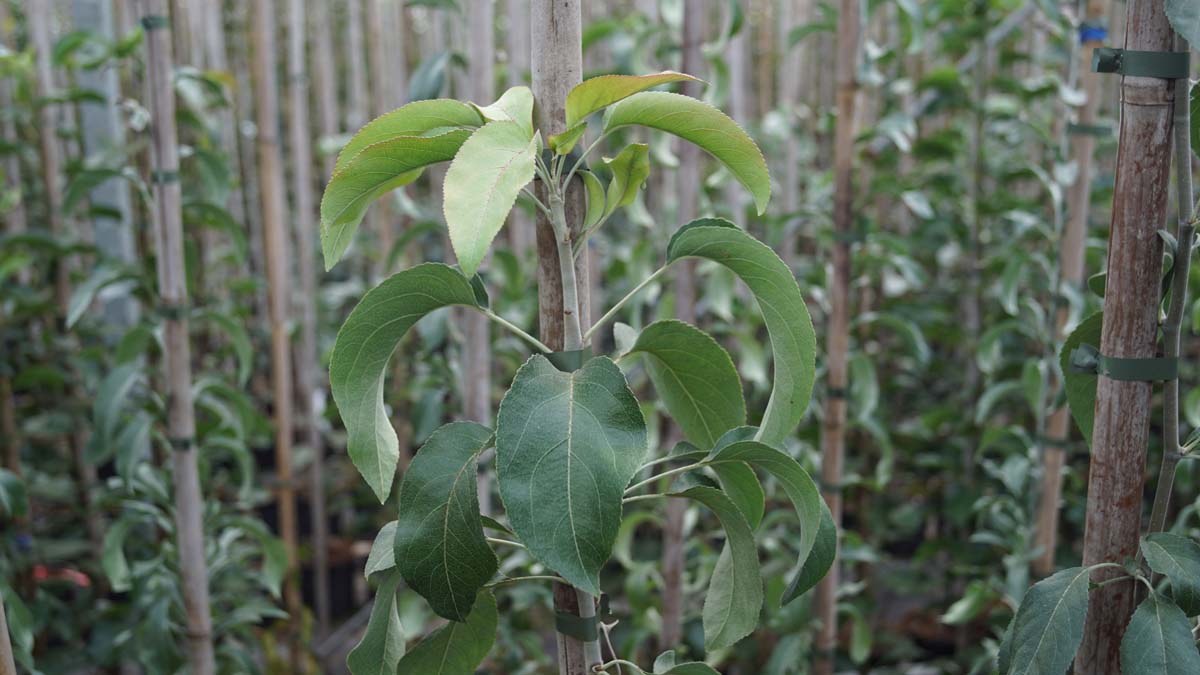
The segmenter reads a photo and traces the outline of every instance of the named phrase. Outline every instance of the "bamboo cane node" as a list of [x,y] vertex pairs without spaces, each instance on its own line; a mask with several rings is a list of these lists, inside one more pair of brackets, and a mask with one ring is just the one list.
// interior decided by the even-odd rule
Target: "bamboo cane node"
[[1190,54],[1186,52],[1170,52],[1142,51],[1105,47],[1098,47],[1093,51],[1092,70],[1098,73],[1113,73],[1127,76],[1150,77],[1165,79],[1180,79],[1189,77]]
[[144,30],[149,31],[169,28],[170,24],[168,17],[164,15],[145,15],[140,19],[140,23]]

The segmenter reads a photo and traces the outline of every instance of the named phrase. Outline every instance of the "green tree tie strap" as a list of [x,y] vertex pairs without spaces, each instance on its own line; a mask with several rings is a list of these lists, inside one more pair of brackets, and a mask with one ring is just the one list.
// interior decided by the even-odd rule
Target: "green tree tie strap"
[[832,399],[847,399],[849,393],[847,388],[838,388],[830,387],[826,389],[828,397]]
[[1082,344],[1070,353],[1070,367],[1072,371],[1082,373],[1091,373],[1104,376],[1114,380],[1125,381],[1164,381],[1176,379],[1178,375],[1178,357],[1122,358],[1102,355],[1093,345]]
[[170,24],[168,18],[163,15],[146,15],[139,20],[144,30],[148,31],[168,28]]
[[579,370],[582,366],[590,350],[586,349],[554,352],[545,356],[556,368],[563,372],[573,372]]
[[180,320],[187,317],[189,310],[188,304],[183,303],[160,303],[156,308],[156,313],[165,320]]
[[188,451],[193,447],[194,441],[194,437],[172,437],[167,440],[174,451]]
[[1180,79],[1189,77],[1189,52],[1163,52],[1127,50],[1115,48],[1101,47],[1093,50],[1092,68],[1095,73],[1115,73],[1127,76],[1153,77],[1165,79]]
[[599,639],[599,621],[598,617],[583,618],[566,612],[556,612],[555,619],[556,632],[583,642],[591,642]]
[[176,182],[178,182],[180,177],[178,171],[156,170],[151,172],[151,179],[154,184],[166,184]]
[[1067,126],[1067,133],[1073,135],[1084,135],[1093,136],[1099,138],[1109,138],[1113,136],[1113,129],[1110,125],[1100,124],[1085,124],[1069,123]]

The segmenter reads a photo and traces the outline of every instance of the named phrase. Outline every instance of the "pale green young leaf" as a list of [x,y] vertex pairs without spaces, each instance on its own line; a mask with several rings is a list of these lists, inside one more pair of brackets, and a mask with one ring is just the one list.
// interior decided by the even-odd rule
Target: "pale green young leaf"
[[741,382],[730,356],[714,339],[702,331],[682,321],[665,320],[653,323],[642,330],[628,354],[644,354],[648,372],[671,417],[678,423],[686,438],[694,444],[703,448],[711,448],[724,433],[746,423],[746,411]]
[[370,205],[381,196],[416,179],[424,167],[453,159],[460,148],[471,135],[471,131],[459,129],[434,136],[399,136],[367,146],[330,179],[321,200],[321,240],[326,269],[330,269],[343,255]]
[[416,454],[404,475],[399,492],[399,514],[395,536],[395,561],[408,585],[427,600],[437,614],[453,621],[465,621],[478,592],[497,571],[498,562],[483,533],[477,494],[478,457],[483,450],[491,445],[493,434],[491,429],[472,422],[453,422],[436,430]]
[[476,297],[469,280],[454,268],[439,263],[426,263],[398,273],[364,295],[340,329],[330,359],[331,391],[347,431],[347,448],[352,461],[382,503],[387,499],[394,478],[398,456],[398,441],[383,400],[383,386],[387,363],[399,340],[420,318],[439,308],[451,305],[476,306]]
[[789,584],[782,597],[781,602],[786,605],[802,595],[815,586],[828,572],[836,558],[838,543],[837,529],[827,505],[822,501],[820,523],[814,543],[809,554]]
[[1141,603],[1133,614],[1121,642],[1121,670],[1124,675],[1194,675],[1200,672],[1200,656],[1190,622],[1184,612],[1167,598],[1156,592],[1151,592]]
[[334,174],[340,172],[361,152],[369,146],[403,136],[437,136],[454,130],[472,130],[484,124],[485,120],[477,109],[469,104],[450,99],[431,99],[412,102],[379,116],[361,128],[347,143],[339,153],[335,165]]
[[370,550],[364,572],[364,576],[369,579],[373,574],[395,568],[395,537],[397,522],[393,521],[388,523],[378,532]]
[[533,123],[532,118],[534,103],[534,97],[530,88],[523,86],[511,87],[503,93],[500,98],[490,105],[478,108],[479,113],[489,122],[500,121],[515,122],[526,132],[528,139],[533,137]]
[[547,141],[550,148],[560,155],[564,155],[569,154],[587,131],[587,124],[584,122],[580,122],[561,133],[550,136]]
[[804,415],[809,403],[815,375],[816,336],[804,299],[792,273],[775,252],[729,221],[721,219],[702,219],[689,223],[676,232],[668,244],[667,262],[672,263],[689,256],[712,260],[731,270],[750,288],[764,317],[774,357],[774,383],[757,439],[771,446],[780,446],[795,429]]
[[1088,606],[1089,570],[1083,567],[1074,567],[1062,570],[1032,586],[1025,594],[1011,627],[1012,634],[1008,647],[1009,675],[1060,675],[1066,671],[1072,661],[1082,639],[1084,623]]
[[628,97],[611,108],[606,116],[604,128],[605,133],[626,125],[641,125],[674,134],[700,147],[725,165],[738,181],[742,183],[753,197],[759,214],[764,213],[770,198],[771,186],[766,162],[759,148],[744,130],[734,121],[715,107],[691,97],[665,92],[641,92]]
[[604,187],[593,172],[586,170],[579,170],[578,174],[583,182],[585,188],[586,208],[583,225],[584,230],[594,226],[604,217],[606,211],[606,199]]
[[414,647],[399,663],[393,672],[397,675],[474,675],[479,665],[487,656],[495,640],[498,623],[498,613],[496,601],[491,592],[483,591],[475,599],[474,608],[464,622],[451,622],[433,632]]
[[1070,413],[1089,446],[1091,445],[1098,375],[1091,373],[1073,371],[1070,365],[1070,353],[1084,343],[1099,347],[1102,324],[1102,312],[1097,312],[1082,320],[1064,342],[1060,354],[1060,364],[1065,380],[1064,387]]
[[603,160],[613,176],[608,188],[605,215],[610,215],[619,208],[632,203],[643,186],[650,172],[649,155],[649,145],[640,143],[634,143],[627,146],[614,158]]
[[1193,0],[1165,0],[1165,11],[1172,28],[1184,38],[1192,49],[1200,48],[1200,4]]
[[742,512],[721,490],[698,486],[671,495],[699,501],[716,514],[726,532],[726,543],[714,569],[704,603],[702,614],[706,649],[713,651],[730,647],[751,633],[757,625],[763,601],[763,590],[760,566],[753,534]]
[[1141,543],[1141,549],[1151,570],[1167,577],[1171,583],[1172,596],[1176,604],[1189,616],[1200,615],[1200,544],[1184,536],[1171,533],[1158,532],[1148,535]]
[[106,263],[102,263],[93,268],[87,279],[75,286],[69,299],[65,326],[69,329],[73,327],[88,309],[101,290],[116,283],[138,278],[132,270]]
[[393,569],[383,572],[365,632],[360,642],[347,655],[347,667],[352,675],[392,675],[397,672],[397,665],[405,653],[405,639],[397,605],[397,592],[401,577],[397,570]]
[[592,358],[579,370],[569,373],[558,371],[545,357],[534,355],[520,368],[508,393],[503,397],[497,419],[496,462],[500,493],[512,528],[534,557],[584,591],[596,595],[600,593],[598,572],[611,553],[621,520],[623,491],[647,455],[646,425],[640,408],[617,365],[605,357]]
[[491,243],[504,224],[521,189],[533,179],[535,172],[535,154],[540,143],[536,137],[532,138],[520,124],[513,122],[491,122],[478,130],[463,144],[446,173],[443,191],[444,200],[443,209],[454,251],[465,274],[473,275],[484,258]]
[[606,75],[590,78],[575,87],[568,93],[565,104],[566,124],[569,128],[585,121],[589,115],[640,92],[668,83],[686,81],[700,81],[693,76],[673,71],[665,71],[659,73],[644,75]]

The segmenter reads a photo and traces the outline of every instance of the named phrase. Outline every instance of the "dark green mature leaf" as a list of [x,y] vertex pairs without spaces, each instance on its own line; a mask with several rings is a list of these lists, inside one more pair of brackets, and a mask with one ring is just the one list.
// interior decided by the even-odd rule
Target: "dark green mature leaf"
[[1060,364],[1065,380],[1064,386],[1068,404],[1071,414],[1089,446],[1091,446],[1098,376],[1092,373],[1075,372],[1070,367],[1070,353],[1084,342],[1097,347],[1100,343],[1102,324],[1102,312],[1097,312],[1084,319],[1066,339],[1060,353]]
[[209,321],[217,325],[223,332],[236,356],[238,364],[237,383],[243,386],[248,382],[253,370],[254,348],[249,333],[241,322],[234,320],[230,315],[211,310],[201,311],[197,316],[198,319]]
[[705,448],[713,447],[724,433],[746,423],[746,411],[740,379],[729,355],[714,339],[702,331],[682,321],[663,320],[644,328],[627,354],[645,354],[648,373],[672,418],[677,422],[687,439],[695,445]]
[[640,143],[634,143],[627,146],[614,158],[603,160],[613,175],[608,188],[606,200],[605,215],[610,215],[618,209],[633,202],[650,173],[649,154],[649,145]]
[[69,300],[66,321],[66,328],[72,328],[84,314],[100,291],[104,288],[118,282],[137,278],[137,274],[131,270],[105,263],[101,263],[93,269],[90,275],[73,289]]
[[716,108],[694,98],[666,92],[641,92],[628,97],[611,108],[606,116],[604,127],[606,133],[623,126],[632,125],[646,126],[676,135],[700,147],[725,165],[738,181],[742,183],[753,197],[759,214],[764,213],[771,194],[770,178],[764,157],[756,144],[737,123]]
[[1192,0],[1165,0],[1165,12],[1174,30],[1186,40],[1193,49],[1200,48],[1200,4]]
[[814,587],[828,572],[836,558],[838,543],[837,528],[827,505],[822,501],[821,519],[816,538],[810,553],[793,578],[782,597],[781,604],[788,604]]
[[756,627],[763,600],[763,591],[760,567],[754,537],[746,518],[734,503],[720,489],[698,486],[670,496],[689,498],[702,503],[716,514],[726,533],[726,544],[714,569],[702,612],[706,649],[711,651],[729,647],[751,633]]
[[490,592],[484,591],[475,599],[474,608],[464,622],[451,622],[431,634],[414,647],[411,652],[402,659],[394,672],[398,675],[474,675],[478,666],[487,656],[495,640],[498,622],[498,612],[495,599]]
[[733,271],[751,290],[763,314],[774,354],[774,385],[760,427],[758,440],[773,446],[781,446],[803,418],[810,399],[815,373],[816,337],[804,299],[792,273],[775,252],[729,221],[721,219],[702,219],[688,223],[675,233],[668,244],[667,259],[669,264],[686,257],[699,257],[715,261]]
[[369,579],[373,574],[395,568],[395,537],[397,522],[393,521],[388,523],[378,532],[370,550],[364,570],[364,576]]
[[1060,675],[1067,670],[1082,639],[1084,623],[1088,606],[1089,570],[1082,566],[1062,570],[1032,586],[1025,594],[1012,625],[1010,675]]
[[710,466],[716,475],[722,490],[744,515],[752,530],[757,529],[762,519],[765,509],[765,494],[756,474],[749,465],[739,462],[724,462]]
[[399,514],[395,535],[395,561],[407,583],[427,600],[437,614],[454,621],[465,621],[479,590],[497,571],[498,562],[483,534],[477,495],[478,456],[492,443],[492,429],[470,422],[453,422],[435,431],[416,454],[404,475],[399,492]]
[[405,640],[397,605],[397,592],[402,576],[393,568],[383,574],[371,612],[366,631],[361,641],[347,655],[347,665],[352,675],[392,675],[397,672],[397,665],[405,653]]
[[28,499],[24,480],[18,475],[7,469],[0,468],[0,519],[7,518],[16,518],[24,516],[28,509]]
[[387,363],[398,342],[416,322],[431,311],[450,305],[475,306],[476,297],[469,280],[453,268],[439,263],[426,263],[398,273],[364,295],[340,329],[330,358],[330,377],[332,394],[346,427],[348,451],[354,464],[383,503],[391,490],[398,458],[398,441],[383,401],[383,383]]
[[535,172],[535,157],[539,143],[538,139],[530,136],[526,128],[517,122],[500,121],[489,123],[479,129],[462,145],[446,173],[443,190],[444,200],[443,209],[454,251],[465,274],[473,275],[484,258],[491,243],[504,224],[522,188],[533,180]]
[[[675,651],[668,651],[661,654],[656,658],[651,675],[720,675],[719,673],[703,662],[693,662],[677,663]],[[646,671],[637,667],[635,675],[647,675]]]
[[1161,532],[1148,535],[1141,543],[1142,552],[1152,570],[1169,578],[1175,603],[1189,616],[1200,615],[1200,545],[1189,538],[1175,534]]
[[1184,612],[1167,598],[1155,592],[1151,592],[1133,614],[1121,643],[1121,670],[1124,675],[1194,675],[1200,672],[1200,657],[1192,631],[1192,626]]
[[359,152],[340,170],[333,175],[326,188],[321,201],[321,240],[326,269],[330,269],[343,255],[371,203],[383,195],[416,179],[423,168],[429,165],[451,160],[470,136],[472,132],[459,129],[433,136],[399,136],[367,146]]
[[366,148],[377,143],[397,138],[414,136],[431,137],[457,130],[472,130],[484,124],[485,120],[473,105],[450,99],[433,99],[412,102],[376,118],[361,128],[340,151],[335,164],[334,175],[340,172]]
[[647,454],[646,426],[642,413],[620,370],[606,357],[591,358],[580,370],[569,373],[559,372],[546,358],[536,354],[520,368],[498,411],[496,448],[499,489],[512,529],[537,559],[567,579],[571,584],[595,596],[600,593],[598,571],[609,557],[620,525],[623,492]]
[[96,457],[108,457],[114,449],[111,445],[117,435],[120,424],[122,411],[129,394],[142,375],[142,365],[138,363],[127,363],[116,368],[109,372],[99,386],[93,405],[93,420],[94,436],[91,441],[92,451]]
[[105,534],[102,551],[101,565],[114,591],[121,592],[128,591],[132,586],[132,577],[123,546],[134,521],[124,516],[111,524]]

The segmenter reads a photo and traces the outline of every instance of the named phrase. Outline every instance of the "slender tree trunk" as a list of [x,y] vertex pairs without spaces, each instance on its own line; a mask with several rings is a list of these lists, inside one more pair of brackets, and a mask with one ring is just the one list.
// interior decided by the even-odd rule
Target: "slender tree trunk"
[[[1032,565],[1036,576],[1046,576],[1054,572],[1057,543],[1059,505],[1061,498],[1062,471],[1066,456],[1065,442],[1070,434],[1070,410],[1064,405],[1053,411],[1047,422],[1047,436],[1051,441],[1045,448],[1037,518],[1036,545],[1042,550]],[[1067,219],[1060,243],[1059,260],[1061,285],[1082,288],[1085,277],[1085,253],[1095,136],[1086,133],[1074,135],[1071,140],[1071,157],[1078,170],[1068,196]],[[1087,97],[1078,112],[1078,124],[1083,126],[1094,125],[1100,97],[1100,74],[1093,72],[1089,66],[1093,49],[1104,45],[1099,39],[1082,43],[1079,51],[1080,85]],[[1086,21],[1094,23],[1104,21],[1108,3],[1104,0],[1089,0],[1087,4]],[[1056,314],[1056,344],[1064,340],[1070,313],[1067,307],[1061,306]]]
[[176,522],[183,598],[185,608],[189,668],[195,675],[210,675],[215,672],[210,606],[203,531],[203,503],[197,465],[197,451],[194,443],[195,425],[192,394],[190,346],[186,308],[188,302],[181,209],[181,185],[169,177],[178,175],[179,159],[176,134],[174,90],[171,84],[173,66],[172,35],[167,22],[167,0],[142,0],[142,22],[159,27],[146,31],[146,56],[149,100],[153,122],[151,126],[154,170],[163,178],[155,183],[155,206],[158,235],[157,273],[160,296],[164,311],[164,362],[166,371],[168,435],[171,440]]
[[[332,35],[333,27],[330,5],[331,0],[310,0],[309,9],[313,39],[312,60],[313,83],[315,91],[318,138],[324,138],[337,135],[340,130],[334,51]],[[329,153],[322,157],[325,177],[332,174],[337,154]]]
[[11,644],[4,603],[2,595],[0,598],[0,675],[17,675],[13,649]]
[[297,568],[296,511],[292,465],[293,430],[291,353],[288,326],[290,280],[288,242],[284,224],[287,218],[282,160],[279,142],[274,10],[271,0],[255,0],[253,10],[254,58],[253,67],[262,214],[270,315],[276,470],[278,483],[277,501],[280,533],[287,551],[288,567],[284,591],[285,605],[290,616],[293,666],[299,663],[299,629],[302,609],[296,575]]
[[[1176,82],[1157,78],[1124,77],[1122,84],[1121,125],[1114,192],[1100,353],[1113,357],[1136,358],[1152,357],[1156,352],[1162,245],[1156,232],[1165,226],[1172,137],[1174,95]],[[1152,389],[1151,383],[1118,381],[1102,376],[1098,380],[1089,481],[1083,561],[1085,566],[1103,562],[1119,563],[1138,554]],[[1119,674],[1121,637],[1135,606],[1135,583],[1131,580],[1103,585],[1092,592],[1082,643],[1075,662],[1075,672],[1081,675]],[[1173,49],[1173,33],[1165,16],[1163,3],[1156,0],[1129,0],[1125,49],[1161,52]],[[1106,568],[1092,573],[1094,583],[1110,580],[1124,572]]]
[[[836,238],[833,244],[829,315],[827,326],[827,386],[828,396],[821,438],[823,492],[835,521],[840,527],[842,507],[841,483],[845,449],[847,405],[849,334],[851,260],[849,236],[854,228],[854,185],[853,168],[856,108],[858,95],[857,67],[862,28],[859,0],[841,0],[839,13],[837,43],[837,117],[834,148],[834,229]],[[836,559],[827,576],[816,586],[815,613],[821,623],[816,643],[815,674],[826,675],[833,672],[837,642],[836,590],[839,578],[839,563]]]
[[[242,211],[249,235],[248,240],[250,254],[247,261],[249,276],[258,279],[264,278],[263,229],[261,211],[258,207],[260,194],[259,176],[256,170],[255,148],[248,135],[240,132],[233,134],[237,145],[237,158],[241,183]],[[250,72],[250,53],[252,42],[249,31],[251,2],[233,4],[235,12],[232,16],[233,38],[230,43],[232,50],[234,75],[237,86],[234,96],[235,127],[240,130],[242,125],[254,122],[253,84]],[[254,293],[255,312],[254,317],[257,329],[264,333],[269,331],[269,311],[266,291],[260,283]],[[256,372],[254,387],[257,394],[265,388]]]

